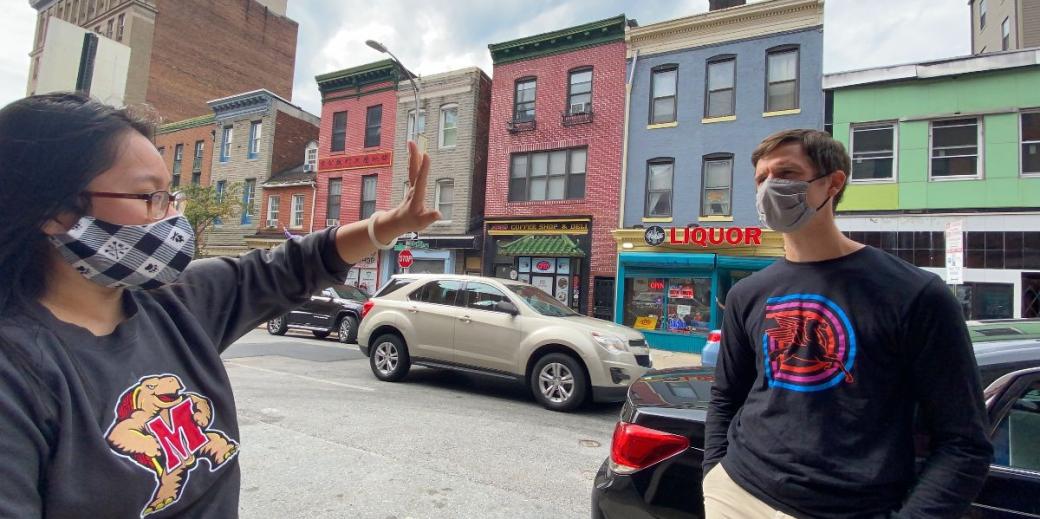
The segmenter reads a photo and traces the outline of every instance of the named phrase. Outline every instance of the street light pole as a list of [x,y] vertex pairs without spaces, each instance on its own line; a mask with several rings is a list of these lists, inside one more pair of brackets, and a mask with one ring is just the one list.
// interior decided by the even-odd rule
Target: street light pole
[[415,80],[412,74],[402,63],[385,45],[373,40],[366,40],[366,45],[375,50],[382,53],[388,54],[395,64],[404,72],[412,87],[416,108],[416,116],[413,124],[416,131],[416,143],[419,148],[420,154],[426,151],[426,139],[425,135],[418,132],[418,124],[422,111],[420,103],[420,89]]

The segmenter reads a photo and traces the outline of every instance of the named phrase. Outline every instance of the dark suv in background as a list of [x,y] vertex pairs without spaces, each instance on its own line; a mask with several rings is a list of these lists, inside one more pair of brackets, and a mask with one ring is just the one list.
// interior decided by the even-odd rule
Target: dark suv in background
[[290,329],[310,330],[317,338],[327,338],[332,332],[336,332],[340,343],[355,343],[357,338],[358,327],[362,314],[362,308],[369,296],[357,288],[349,285],[334,285],[312,295],[310,300],[286,314],[268,321],[266,330],[273,335],[283,335]]

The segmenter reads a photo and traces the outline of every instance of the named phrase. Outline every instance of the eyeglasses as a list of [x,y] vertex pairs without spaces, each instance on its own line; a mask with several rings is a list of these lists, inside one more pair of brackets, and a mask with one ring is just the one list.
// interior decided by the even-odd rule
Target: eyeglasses
[[134,199],[145,200],[148,205],[149,217],[155,220],[163,219],[167,214],[172,202],[174,210],[180,212],[187,198],[185,193],[178,191],[173,193],[163,190],[145,194],[86,191],[85,194],[94,197],[111,198]]

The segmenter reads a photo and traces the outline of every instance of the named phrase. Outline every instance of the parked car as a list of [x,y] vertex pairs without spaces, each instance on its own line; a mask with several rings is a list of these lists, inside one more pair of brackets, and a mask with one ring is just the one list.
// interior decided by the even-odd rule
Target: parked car
[[705,367],[713,367],[716,365],[720,347],[721,347],[721,330],[712,330],[709,334],[701,353],[701,364]]
[[335,285],[324,289],[312,296],[309,301],[286,314],[270,320],[267,324],[268,333],[275,335],[283,335],[290,329],[310,330],[316,338],[326,338],[333,332],[337,333],[339,343],[352,343],[357,340],[358,328],[364,304],[369,298],[367,294],[355,287],[347,285]]
[[[602,465],[595,479],[592,501],[592,519],[641,519],[658,518],[683,519],[703,517],[703,496],[701,492],[704,428],[713,374],[712,368],[692,367],[649,372],[632,385],[614,432],[610,456]],[[1040,444],[1040,367],[1032,367],[1003,375],[988,386],[984,394],[991,427],[989,432],[995,448],[995,457],[983,489],[968,515],[973,518],[1040,517]]]
[[630,383],[650,368],[649,350],[642,334],[629,328],[579,314],[532,285],[520,282],[474,276],[426,274],[396,276],[374,297],[366,303],[358,340],[362,352],[369,356],[372,373],[382,381],[400,381],[413,365],[449,369],[507,379],[525,384],[540,403],[548,409],[566,411],[574,410],[590,398],[596,401],[623,401]]

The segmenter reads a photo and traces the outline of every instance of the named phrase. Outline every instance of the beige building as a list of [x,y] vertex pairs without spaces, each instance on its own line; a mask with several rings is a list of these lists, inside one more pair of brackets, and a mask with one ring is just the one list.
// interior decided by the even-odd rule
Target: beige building
[[275,174],[303,164],[308,145],[318,140],[319,118],[305,111],[267,90],[256,90],[208,102],[213,111],[215,136],[210,181],[219,193],[230,191],[229,186],[240,185],[238,192],[244,209],[239,216],[221,222],[210,230],[204,246],[205,256],[238,255],[248,250],[245,237],[257,234],[257,230],[268,227],[261,219],[261,203],[264,199],[262,186]]
[[477,67],[422,77],[419,81],[422,109],[417,122],[414,91],[407,80],[399,84],[395,143],[393,173],[391,205],[397,205],[402,200],[408,179],[407,142],[423,135],[431,161],[426,204],[441,211],[444,218],[428,228],[414,240],[401,243],[400,248],[407,244],[415,260],[408,272],[480,273],[481,262],[479,242],[484,206],[491,85],[491,79]]
[[972,22],[972,53],[977,54],[1036,47],[1040,47],[1040,0],[969,0]]

